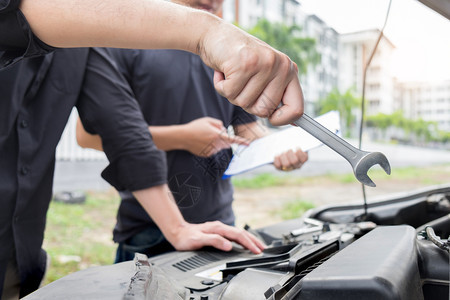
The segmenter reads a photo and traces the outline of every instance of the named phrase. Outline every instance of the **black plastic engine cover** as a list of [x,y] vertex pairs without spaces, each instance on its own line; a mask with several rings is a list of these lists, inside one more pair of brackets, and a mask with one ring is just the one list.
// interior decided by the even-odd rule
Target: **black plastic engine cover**
[[414,228],[409,226],[391,226],[376,228],[332,257],[302,279],[300,291],[296,298],[320,300],[331,299],[336,300],[369,299],[402,299],[406,300],[423,299],[423,295],[419,269],[416,242],[416,233]]

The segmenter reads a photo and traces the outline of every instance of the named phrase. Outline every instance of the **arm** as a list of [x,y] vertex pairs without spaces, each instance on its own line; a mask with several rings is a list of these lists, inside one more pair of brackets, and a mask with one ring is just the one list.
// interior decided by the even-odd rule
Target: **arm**
[[128,190],[134,193],[137,199],[174,246],[179,250],[194,249],[207,245],[217,246],[221,249],[229,250],[229,244],[226,239],[235,240],[256,253],[260,252],[262,245],[253,237],[244,232],[217,222],[195,225],[186,223],[171,196],[166,184],[167,180],[167,167],[164,153],[155,147],[137,102],[129,86],[108,56],[105,49],[92,48],[89,52],[83,86],[77,105],[80,117],[87,131],[99,133],[105,153],[110,163],[102,173],[102,177],[119,190]]
[[[172,195],[166,184],[133,192],[134,196],[159,227],[168,241],[178,250],[192,250],[207,246],[211,246],[228,252],[232,247],[230,240],[239,243],[256,254],[261,252],[264,246],[256,237],[246,231],[229,226],[217,221],[200,224],[190,224],[185,221],[173,199]],[[103,151],[100,135],[92,135],[86,132],[82,124],[80,118],[77,121],[77,140],[80,146],[92,148],[98,150]],[[158,146],[156,140],[164,140],[163,135],[172,136],[176,140],[181,136],[176,126],[161,126],[156,130],[158,138],[154,141],[157,147],[168,144],[164,142]]]
[[99,151],[103,151],[102,141],[99,135],[96,135],[90,134],[85,130],[81,121],[79,117],[77,120],[76,127],[76,137],[78,145],[82,147],[83,148],[89,148],[94,149]]
[[[299,169],[308,159],[308,154],[299,149],[294,152],[293,150],[289,150],[279,155],[274,158],[274,166],[279,170],[286,171],[290,171],[294,169]],[[236,125],[234,128],[236,135],[240,136],[250,141],[263,137],[269,134],[268,128],[263,125],[256,122],[251,122],[251,123]]]
[[[303,112],[303,96],[297,75],[298,71],[296,65],[285,55],[234,26],[206,12],[185,7],[165,1],[147,0],[101,0],[93,2],[89,0],[60,1],[56,0],[22,0],[19,7],[27,19],[35,35],[49,45],[60,47],[100,46],[128,48],[171,48],[189,51],[200,55],[206,64],[216,70],[214,77],[215,86],[218,92],[234,104],[245,108],[248,112],[261,117],[268,117],[273,125],[287,124],[299,118]],[[282,106],[277,108],[282,101]]]
[[[248,143],[245,139],[238,136],[229,136],[223,124],[220,120],[208,117],[204,117],[190,122],[186,124],[165,126],[148,126],[155,144],[158,148],[165,151],[176,150],[186,150],[197,156],[208,157],[213,155],[222,150],[230,147],[234,143],[247,145]],[[87,133],[84,129],[80,120],[78,118],[77,125],[77,131],[76,135],[78,144],[84,148],[92,148],[98,150],[103,151],[101,140],[100,136]]]
[[255,253],[260,253],[264,246],[256,237],[244,230],[229,226],[217,221],[198,224],[191,224],[186,222],[182,216],[166,184],[150,188],[133,192],[133,194],[147,212],[159,227],[168,241],[178,250],[189,250],[198,249],[205,246],[211,246],[226,251],[231,250],[232,246],[231,241],[235,241]]

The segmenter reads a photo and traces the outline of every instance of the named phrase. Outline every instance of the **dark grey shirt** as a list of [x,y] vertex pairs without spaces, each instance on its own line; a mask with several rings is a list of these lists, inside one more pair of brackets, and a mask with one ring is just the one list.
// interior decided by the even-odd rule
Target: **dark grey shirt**
[[[129,50],[109,49],[110,56],[118,63],[118,68],[128,81],[140,105],[145,119],[149,125],[157,126],[161,125],[184,124],[196,119],[208,116],[221,120],[225,126],[242,124],[253,122],[257,119],[238,107],[231,104],[216,92],[213,85],[213,70],[206,66],[198,56],[187,52],[172,50]],[[193,155],[186,151],[167,151],[168,180],[169,186],[184,217],[190,223],[201,223],[206,221],[219,220],[227,224],[233,224],[235,219],[232,208],[233,191],[230,179],[221,179],[224,172],[231,158],[231,150],[224,150],[211,157],[204,158]],[[117,222],[114,232],[114,241],[122,242],[148,226],[155,226],[153,222],[130,193],[121,193],[122,199],[117,218]]]

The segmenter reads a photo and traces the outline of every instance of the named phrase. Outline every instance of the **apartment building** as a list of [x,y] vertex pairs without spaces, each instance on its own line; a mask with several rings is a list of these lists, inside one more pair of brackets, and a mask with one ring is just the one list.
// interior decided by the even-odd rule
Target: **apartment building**
[[439,129],[441,130],[450,132],[450,80],[437,82],[398,82],[395,86],[395,93],[393,105],[394,110],[402,110],[406,118],[413,119],[418,119],[420,118],[426,121],[432,121],[437,123]]
[[242,28],[247,29],[252,27],[261,19],[266,19],[273,22],[283,23],[287,25],[299,24],[299,18],[301,18],[302,13],[300,7],[300,2],[296,0],[229,0],[224,1],[223,12],[223,18],[228,21],[238,24]]
[[305,111],[310,114],[314,113],[316,106],[318,100],[325,97],[332,89],[338,85],[338,33],[317,16],[306,14],[302,9],[301,2],[294,0],[235,0],[224,2],[223,18],[229,22],[233,22],[246,29],[253,27],[260,19],[266,19],[274,23],[283,23],[289,26],[296,25],[302,28],[301,36],[310,37],[316,40],[317,50],[321,56],[321,61],[318,65],[309,67],[307,74],[301,77],[301,81],[305,99]]
[[311,37],[316,40],[316,49],[321,57],[320,63],[315,66],[311,66],[308,70],[307,74],[301,77],[301,81],[305,99],[305,111],[312,114],[316,109],[316,105],[319,100],[325,98],[332,90],[334,88],[338,87],[338,48],[339,34],[332,28],[328,26],[325,22],[315,15],[309,15],[304,20],[303,27],[303,36]]
[[[362,95],[363,81],[365,68],[380,33],[378,29],[342,34],[339,37],[339,58],[338,62],[339,74],[338,86],[341,91],[345,91],[353,87],[356,95]],[[394,83],[391,69],[392,55],[395,47],[389,39],[383,36],[380,41],[376,52],[366,73],[366,85],[365,96],[367,103],[367,107],[366,111],[367,115],[372,115],[380,112],[389,114],[394,111],[393,103],[394,87]]]

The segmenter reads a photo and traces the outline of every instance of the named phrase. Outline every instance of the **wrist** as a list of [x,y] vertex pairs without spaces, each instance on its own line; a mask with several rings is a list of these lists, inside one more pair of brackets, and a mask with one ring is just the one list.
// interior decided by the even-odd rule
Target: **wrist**
[[201,12],[202,14],[200,21],[197,26],[199,26],[198,38],[195,41],[195,49],[190,51],[200,56],[204,63],[216,70],[218,69],[212,56],[216,54],[213,50],[219,46],[221,50],[224,46],[221,42],[222,37],[218,33],[219,31],[223,31],[225,27],[234,26],[230,24],[226,23],[221,19],[216,16],[210,14],[205,12]]
[[167,231],[167,235],[165,234],[166,237],[172,244],[178,240],[178,239],[183,238],[181,235],[182,230],[188,226],[188,224],[184,219],[182,220],[178,220],[180,221],[176,224],[172,224],[166,231]]
[[184,124],[176,125],[178,127],[174,128],[177,130],[177,141],[178,149],[180,150],[184,150],[189,151],[189,147],[191,139],[191,131],[189,128],[189,123]]

